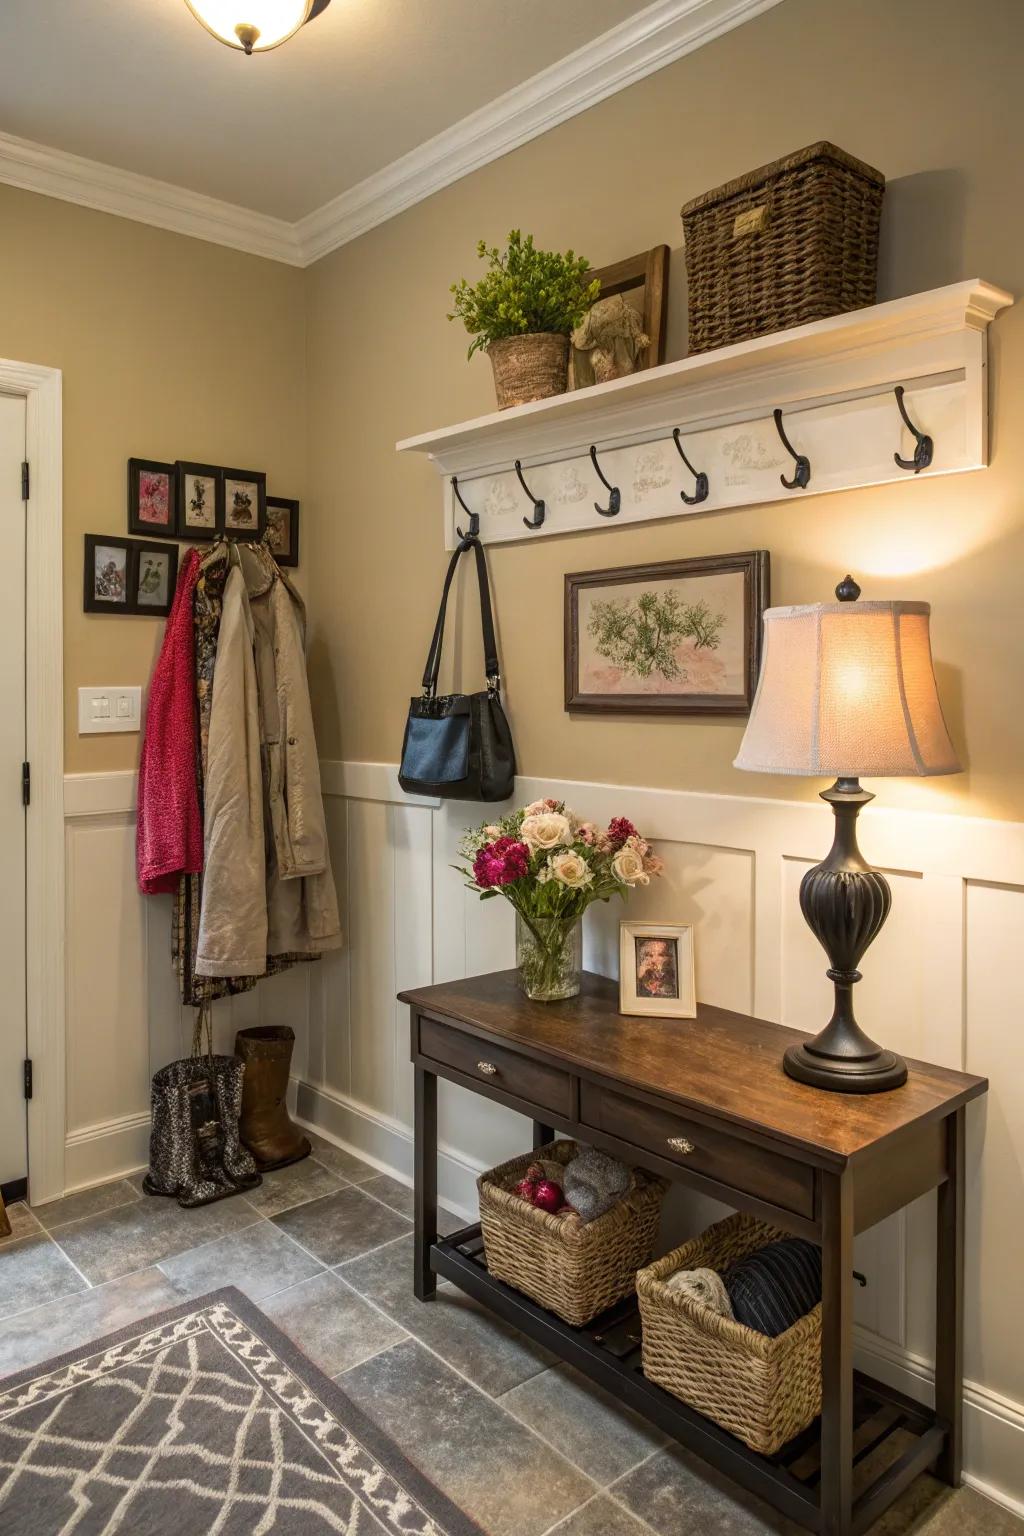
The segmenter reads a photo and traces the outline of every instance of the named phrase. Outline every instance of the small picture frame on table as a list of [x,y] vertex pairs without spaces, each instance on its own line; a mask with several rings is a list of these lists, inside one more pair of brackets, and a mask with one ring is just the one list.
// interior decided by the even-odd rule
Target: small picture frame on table
[[177,500],[177,537],[188,540],[214,540],[224,529],[224,484],[223,471],[217,466],[179,460],[176,464]]
[[693,927],[689,924],[663,924],[631,920],[620,922],[620,1012],[626,1015],[695,1018],[697,1012],[695,978]]
[[165,616],[169,614],[175,591],[178,561],[178,545],[152,543],[137,541],[134,546],[130,563],[130,612],[139,615]]
[[299,562],[299,519],[300,505],[298,500],[268,495],[266,499],[266,517],[268,541],[271,553],[279,566],[295,567]]
[[130,457],[128,461],[128,533],[150,538],[177,539],[177,477],[175,464]]
[[226,468],[222,470],[224,491],[224,530],[229,537],[253,540],[261,539],[266,529],[267,500],[266,493],[266,473]]

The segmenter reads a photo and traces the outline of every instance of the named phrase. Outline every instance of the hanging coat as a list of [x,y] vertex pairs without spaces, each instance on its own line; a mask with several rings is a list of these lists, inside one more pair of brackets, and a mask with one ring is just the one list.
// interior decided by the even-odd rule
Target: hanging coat
[[340,946],[341,934],[326,831],[304,653],[305,629],[303,604],[268,555],[258,548],[240,544],[232,548],[232,567],[224,591],[211,706],[206,785],[206,852],[196,970],[198,976],[263,975],[268,953],[312,954]]

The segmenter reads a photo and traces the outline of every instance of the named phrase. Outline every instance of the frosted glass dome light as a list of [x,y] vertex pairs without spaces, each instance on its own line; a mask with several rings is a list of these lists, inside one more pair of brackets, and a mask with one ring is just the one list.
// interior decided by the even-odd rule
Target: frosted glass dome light
[[248,55],[276,48],[295,34],[304,23],[325,9],[330,0],[184,0],[189,9],[199,22],[215,37],[227,45]]

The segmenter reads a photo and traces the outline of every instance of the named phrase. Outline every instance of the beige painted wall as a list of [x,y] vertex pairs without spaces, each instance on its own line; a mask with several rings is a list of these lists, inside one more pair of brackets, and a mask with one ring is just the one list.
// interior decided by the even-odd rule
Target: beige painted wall
[[305,487],[305,356],[304,274],[285,266],[6,187],[0,187],[0,356],[62,368],[64,411],[64,575],[66,772],[96,772],[136,766],[138,735],[77,736],[77,686],[147,684],[163,631],[162,618],[87,615],[82,612],[83,533],[126,533],[126,460],[131,455],[170,460],[182,458],[267,470],[271,491],[302,497]]
[[[738,773],[731,766],[743,726],[737,722],[569,718],[562,704],[562,584],[565,571],[762,546],[771,550],[774,602],[824,600],[847,568],[859,573],[867,595],[929,599],[942,696],[969,771],[955,779],[880,786],[887,801],[1019,820],[1022,805],[1024,628],[1017,620],[1024,543],[1024,438],[1016,427],[1024,407],[1024,203],[1017,194],[1024,133],[1024,6],[1007,0],[785,0],[778,8],[433,197],[317,264],[309,275],[310,494],[304,531],[314,628],[313,675],[324,756],[395,761],[400,749],[404,710],[421,671],[444,564],[438,479],[427,461],[394,455],[394,440],[493,408],[487,359],[465,363],[465,334],[445,320],[448,283],[475,270],[477,237],[499,242],[513,224],[601,264],[664,241],[673,247],[669,358],[685,350],[685,297],[678,211],[683,200],[761,162],[825,136],[886,171],[888,181],[879,297],[894,297],[974,275],[1000,283],[1023,298],[992,329],[993,466],[982,473],[496,549],[491,556],[509,704],[524,773],[793,798],[820,785]],[[479,687],[475,633],[463,681]]]

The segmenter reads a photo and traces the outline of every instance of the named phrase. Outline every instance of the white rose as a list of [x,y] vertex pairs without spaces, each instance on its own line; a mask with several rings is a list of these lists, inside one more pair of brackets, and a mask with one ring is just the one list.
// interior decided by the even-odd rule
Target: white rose
[[548,812],[550,809],[545,799],[540,799],[525,807],[523,816],[527,818]]
[[650,878],[644,867],[643,858],[637,849],[626,845],[615,854],[611,862],[612,871],[617,880],[630,887],[650,884]]
[[553,877],[553,872],[550,862],[546,862],[537,872],[536,877],[538,883],[547,884]]
[[554,878],[569,889],[580,889],[590,884],[593,879],[593,872],[583,857],[572,850],[556,854],[550,858],[549,863]]
[[520,835],[521,839],[530,848],[531,852],[545,852],[570,843],[573,839],[567,818],[561,813],[546,811],[545,812],[526,816],[521,826]]

